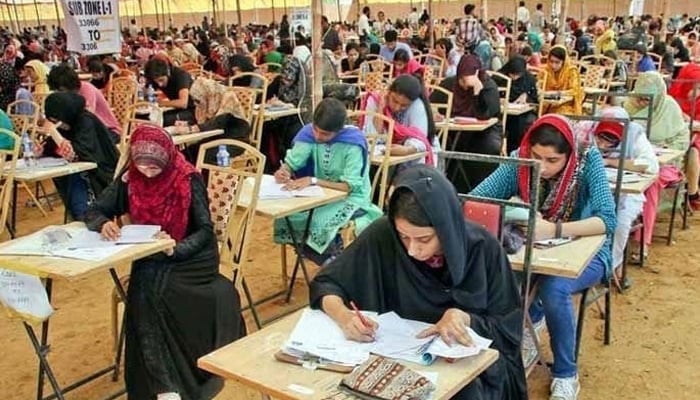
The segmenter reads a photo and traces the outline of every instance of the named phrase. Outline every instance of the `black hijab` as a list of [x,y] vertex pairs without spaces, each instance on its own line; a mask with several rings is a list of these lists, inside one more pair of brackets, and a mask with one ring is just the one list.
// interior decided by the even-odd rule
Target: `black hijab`
[[520,74],[519,78],[511,81],[511,88],[509,102],[513,102],[525,92],[527,95],[527,101],[530,103],[538,103],[537,84],[535,77],[527,70],[526,60],[521,56],[514,56],[501,68],[500,72],[506,75],[511,74]]
[[[416,166],[402,172],[397,179],[396,188],[391,196],[389,216],[381,218],[372,224],[337,258],[314,278],[310,287],[310,305],[319,309],[323,296],[338,295],[347,304],[352,300],[362,309],[380,312],[394,311],[402,317],[436,324],[448,308],[458,308],[470,314],[472,328],[479,334],[494,341],[492,346],[502,354],[498,361],[457,396],[466,399],[527,399],[527,393],[520,349],[523,316],[520,298],[506,254],[496,239],[480,226],[465,221],[455,189],[449,181],[436,169],[426,166]],[[409,190],[437,233],[446,263],[442,267],[435,269],[409,256],[396,231],[392,217],[400,193]],[[448,269],[443,276],[435,273],[442,268]]]
[[[60,127],[59,130],[63,137],[70,141],[74,151],[79,161],[93,162],[97,164],[98,168],[88,173],[93,191],[98,195],[112,180],[119,156],[116,148],[112,140],[112,134],[96,116],[85,109],[85,99],[75,92],[54,92],[45,99],[45,114],[47,118],[63,122],[69,127]],[[55,150],[55,144],[50,139],[45,148],[45,154],[52,154]]]

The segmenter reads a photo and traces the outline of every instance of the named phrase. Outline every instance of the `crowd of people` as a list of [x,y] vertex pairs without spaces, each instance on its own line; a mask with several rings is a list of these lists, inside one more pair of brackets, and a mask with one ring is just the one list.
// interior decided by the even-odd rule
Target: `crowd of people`
[[[550,400],[576,400],[581,387],[575,350],[576,330],[572,296],[619,274],[633,222],[641,217],[646,233],[632,238],[649,251],[662,189],[687,181],[688,207],[700,210],[700,140],[690,134],[690,120],[700,120],[700,65],[699,20],[684,16],[667,20],[650,16],[576,19],[547,17],[539,3],[532,14],[521,1],[516,18],[480,19],[474,4],[465,5],[463,18],[438,20],[413,8],[405,18],[392,19],[365,6],[356,23],[322,21],[324,99],[311,107],[311,40],[302,27],[291,26],[285,14],[279,24],[215,27],[205,18],[201,25],[161,31],[138,27],[134,20],[124,29],[121,53],[86,57],[66,51],[66,33],[58,27],[0,31],[5,50],[0,65],[0,127],[12,129],[8,106],[21,99],[40,106],[40,126],[46,135],[36,147],[36,154],[97,163],[97,169],[53,180],[72,218],[112,239],[118,236],[121,223],[157,224],[177,243],[175,248],[133,265],[126,310],[126,381],[130,399],[210,399],[221,383],[196,367],[196,358],[245,334],[237,292],[218,272],[218,253],[210,219],[205,181],[194,167],[198,145],[179,152],[162,127],[186,125],[188,132],[223,129],[221,137],[249,141],[253,127],[229,85],[262,90],[258,95],[272,105],[286,104],[299,109],[299,114],[263,122],[260,148],[267,158],[266,170],[289,190],[315,185],[348,192],[347,199],[316,209],[303,253],[322,268],[311,284],[310,306],[325,310],[351,340],[370,341],[377,326],[364,324],[348,305],[351,298],[367,311],[390,312],[435,324],[434,333],[449,342],[467,342],[465,326],[490,339],[502,357],[456,396],[460,398],[527,399],[526,369],[533,362],[534,340],[521,324],[527,311],[538,336],[547,328],[553,357]],[[537,202],[536,239],[605,235],[608,240],[578,278],[542,277],[530,310],[524,310],[506,254],[498,240],[479,226],[464,220],[457,192],[498,199],[518,198]],[[541,163],[541,181],[531,182],[528,170],[510,165],[469,164],[460,175],[454,162],[446,172],[435,169],[442,146],[437,125],[443,116],[432,105],[444,103],[444,93],[433,86],[453,93],[450,116],[480,120],[499,119],[482,132],[448,136],[447,146],[454,151],[535,159]],[[166,108],[161,127],[145,124],[132,131],[128,147],[118,147],[126,128],[107,100],[111,81],[119,76],[134,76],[144,94],[151,88],[158,91],[157,105]],[[426,154],[396,169],[387,204],[374,204],[371,196],[369,151],[366,136],[386,132],[388,120],[393,122],[392,143],[384,143],[390,155]],[[618,94],[635,94],[618,103],[612,96],[595,113],[603,121],[575,122],[566,117],[590,114],[584,84],[586,65],[600,65],[611,71],[607,80],[621,83]],[[618,166],[621,149],[623,168],[659,177],[643,194],[624,195],[616,206],[604,168]],[[275,242],[288,245],[305,228],[306,214],[275,223]],[[384,87],[364,91],[362,78],[376,59],[392,66]],[[683,163],[659,165],[656,148],[670,148],[688,153]],[[534,104],[527,112],[508,116],[502,126],[503,104]],[[358,235],[351,247],[341,239],[340,230],[352,220]],[[366,116],[348,126],[348,109],[364,111]],[[510,78],[510,96],[503,100],[501,75]],[[539,185],[540,199],[528,199],[532,185]],[[117,170],[120,153],[127,156],[126,168]],[[568,101],[546,102],[545,94],[553,94]],[[33,114],[34,108],[19,107],[11,112]],[[0,136],[0,147],[10,148],[13,143]],[[641,262],[649,252],[639,252],[631,260]],[[91,80],[80,80],[79,71],[91,74]],[[590,64],[581,62],[585,56],[596,56]],[[193,75],[190,65],[201,66]]]

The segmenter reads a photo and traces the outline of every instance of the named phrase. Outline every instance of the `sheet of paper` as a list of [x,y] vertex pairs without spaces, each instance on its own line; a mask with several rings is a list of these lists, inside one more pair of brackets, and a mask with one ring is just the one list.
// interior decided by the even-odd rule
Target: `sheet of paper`
[[[64,166],[69,164],[68,161],[62,158],[43,157],[36,160],[36,168],[50,168]],[[25,169],[29,167],[26,164],[24,159],[17,159],[16,169]]]
[[[369,358],[371,344],[363,344],[346,339],[340,327],[327,315],[323,311],[306,309],[288,339],[283,349],[286,353],[299,357],[305,354],[310,354],[332,362],[350,365],[358,365],[365,361]],[[366,316],[372,317],[371,313]]]
[[54,311],[50,303],[45,289],[40,279],[36,276],[31,275],[0,268],[0,301],[6,307],[23,317],[42,321],[48,318]]
[[150,243],[156,241],[155,235],[161,231],[161,225],[142,225],[134,224],[132,225],[126,225],[121,228],[121,235],[117,241],[118,244],[127,244]]
[[55,256],[90,261],[100,261],[108,258],[133,246],[134,245],[113,245],[111,246],[96,248],[66,248],[53,251],[51,255]]
[[[300,190],[284,190],[283,188],[284,184],[276,183],[273,175],[263,175],[260,188],[259,197],[261,199],[281,199],[297,197],[322,197],[324,194],[323,188],[319,186],[309,186]],[[252,185],[249,180],[249,184]]]

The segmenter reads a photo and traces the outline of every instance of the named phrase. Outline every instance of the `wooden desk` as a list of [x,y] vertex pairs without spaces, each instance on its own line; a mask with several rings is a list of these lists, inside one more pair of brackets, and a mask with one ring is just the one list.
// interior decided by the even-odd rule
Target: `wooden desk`
[[485,130],[493,126],[500,121],[498,118],[492,118],[488,120],[480,121],[474,123],[464,124],[458,124],[453,121],[455,120],[451,118],[450,121],[444,121],[436,122],[435,124],[438,129],[447,129],[447,131],[464,132],[480,132]]
[[667,165],[675,162],[682,159],[685,155],[687,151],[664,148],[655,149],[660,166],[661,165]]
[[[641,178],[638,182],[623,183],[620,192],[624,194],[642,194],[658,179],[658,175],[640,174]],[[615,189],[615,183],[610,183],[611,190]]]
[[[98,261],[91,261],[60,257],[25,255],[13,255],[1,254],[9,245],[24,240],[40,240],[41,234],[52,227],[46,227],[32,234],[0,244],[0,264],[3,268],[14,269],[22,271],[31,271],[42,277],[70,281],[74,281],[92,274],[113,268],[115,265],[130,262],[162,251],[175,245],[174,240],[159,240],[154,242],[135,245],[126,248],[122,251],[108,258]],[[75,228],[84,227],[82,222],[74,222],[65,226]]]
[[97,168],[97,164],[90,162],[74,162],[62,166],[42,168],[44,167],[24,168],[16,169],[15,174],[15,180],[19,182],[24,182],[29,183],[73,174],[92,170]]
[[584,87],[584,92],[586,95],[603,94],[608,92],[608,90],[604,88]]
[[[401,164],[408,162],[422,159],[426,157],[426,152],[420,152],[416,153],[402,156],[390,156],[388,166],[393,166]],[[384,155],[373,155],[371,158],[371,165],[380,165],[383,163]]]
[[[321,370],[309,370],[302,367],[277,361],[272,357],[282,346],[301,315],[301,310],[276,322],[233,343],[219,349],[199,359],[197,364],[200,368],[258,391],[265,395],[281,400],[322,400],[337,392],[337,386],[344,374]],[[434,372],[439,374],[434,399],[449,399],[477,377],[498,359],[499,355],[496,350],[488,349],[475,356],[462,359],[450,364],[441,358],[429,367],[405,362],[407,366],[417,371]],[[304,394],[294,390],[298,385],[313,392]]]
[[174,144],[177,145],[184,145],[196,143],[206,139],[220,135],[224,133],[224,130],[219,129],[215,130],[185,134],[174,134],[171,136]]
[[[280,108],[276,108],[270,109],[266,107],[263,112],[263,119],[266,121],[272,120],[284,117],[297,115],[300,113],[300,109],[297,107]],[[254,109],[259,111],[259,105],[255,105]]]
[[[69,281],[74,281],[100,271],[108,270],[118,292],[122,299],[126,299],[126,295],[115,269],[115,265],[127,263],[155,254],[175,245],[174,240],[159,240],[154,242],[131,246],[112,256],[99,261],[88,261],[57,257],[43,256],[28,256],[0,255],[0,264],[4,268],[21,272],[30,271],[46,277],[45,282],[46,291],[49,302],[51,301],[53,279],[59,279]],[[107,374],[113,374],[113,380],[117,380],[121,366],[121,351],[117,352],[116,358],[112,364],[72,384],[60,385],[57,381],[48,359],[48,355],[50,347],[48,341],[50,318],[43,321],[40,336],[37,335],[33,326],[25,322],[23,324],[32,345],[39,360],[39,366],[37,392],[37,398],[43,399],[44,377],[48,378],[51,387],[55,398],[63,399],[66,393],[74,388],[79,387]],[[34,235],[40,235],[47,227],[33,235],[0,244],[0,251],[14,242],[21,240],[39,240]],[[73,228],[82,228],[84,224],[78,222],[65,226]],[[117,398],[124,390],[109,397]],[[121,350],[123,336],[118,345]]]
[[547,106],[554,106],[556,107],[561,106],[573,101],[573,96],[566,95],[562,95],[558,100],[542,98],[542,102]]
[[[315,208],[346,199],[348,193],[327,188],[322,188],[324,193],[323,197],[297,197],[286,199],[259,199],[255,210],[256,214],[273,219],[279,219],[283,218],[291,237],[292,245],[296,254],[296,258],[292,274],[288,285],[283,291],[270,295],[256,303],[250,302],[250,307],[257,327],[261,328],[265,321],[260,321],[255,306],[283,295],[286,295],[286,303],[290,301],[298,271],[301,269],[308,286],[310,278],[304,262],[303,250],[309,235]],[[308,211],[305,228],[301,235],[294,231],[289,216]],[[241,190],[240,207],[249,207],[251,197],[252,185],[246,181]],[[283,261],[285,275],[287,270],[286,261]]]
[[11,236],[14,237],[16,230],[18,194],[18,184],[21,183],[25,185],[30,183],[37,182],[49,179],[66,176],[95,169],[97,168],[97,164],[89,162],[75,162],[60,166],[43,168],[43,167],[22,168],[16,169],[13,183],[12,204],[9,228]]
[[[257,203],[256,214],[274,219],[284,218],[297,213],[307,211],[328,204],[345,199],[348,193],[327,188],[322,188],[324,192],[324,197],[297,197],[286,199],[259,199]],[[242,207],[248,207],[250,200],[250,193],[252,189],[250,185],[244,184],[241,194],[240,202]]]
[[531,104],[526,104],[522,105],[508,104],[507,108],[506,109],[506,114],[509,116],[519,116],[535,110],[535,106]]
[[[534,248],[532,252],[531,267],[532,272],[538,274],[571,278],[577,278],[602,247],[606,239],[605,235],[596,235],[592,236],[581,237],[567,244],[547,249],[538,249]],[[514,270],[521,271],[523,270],[525,247],[522,247],[519,252],[513,255],[509,255],[509,259]]]

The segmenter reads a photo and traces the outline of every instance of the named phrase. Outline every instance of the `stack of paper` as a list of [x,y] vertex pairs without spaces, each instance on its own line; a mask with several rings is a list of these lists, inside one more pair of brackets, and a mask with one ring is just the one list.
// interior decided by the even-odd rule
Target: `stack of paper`
[[302,189],[296,190],[284,190],[284,184],[276,183],[274,176],[268,175],[264,175],[260,187],[259,197],[261,200],[272,199],[284,199],[296,197],[322,197],[324,193],[323,189],[319,186],[308,186]]
[[[369,357],[371,344],[354,342],[346,339],[342,331],[334,321],[322,311],[306,309],[289,337],[282,350],[289,355],[300,357],[311,355],[332,363],[355,366],[365,362]],[[376,314],[364,313],[369,317],[376,316]]]
[[492,341],[479,336],[470,328],[466,327],[474,345],[468,347],[458,344],[448,345],[438,336],[420,339],[416,337],[421,331],[433,325],[426,323],[402,318],[393,312],[378,315],[368,312],[362,312],[365,316],[376,321],[378,325],[374,343],[361,343],[347,340],[342,331],[333,320],[321,311],[306,309],[282,350],[286,353],[298,357],[312,355],[326,361],[344,365],[357,365],[367,360],[370,353],[425,365],[429,365],[438,357],[457,359],[477,355],[480,351],[489,347]]

